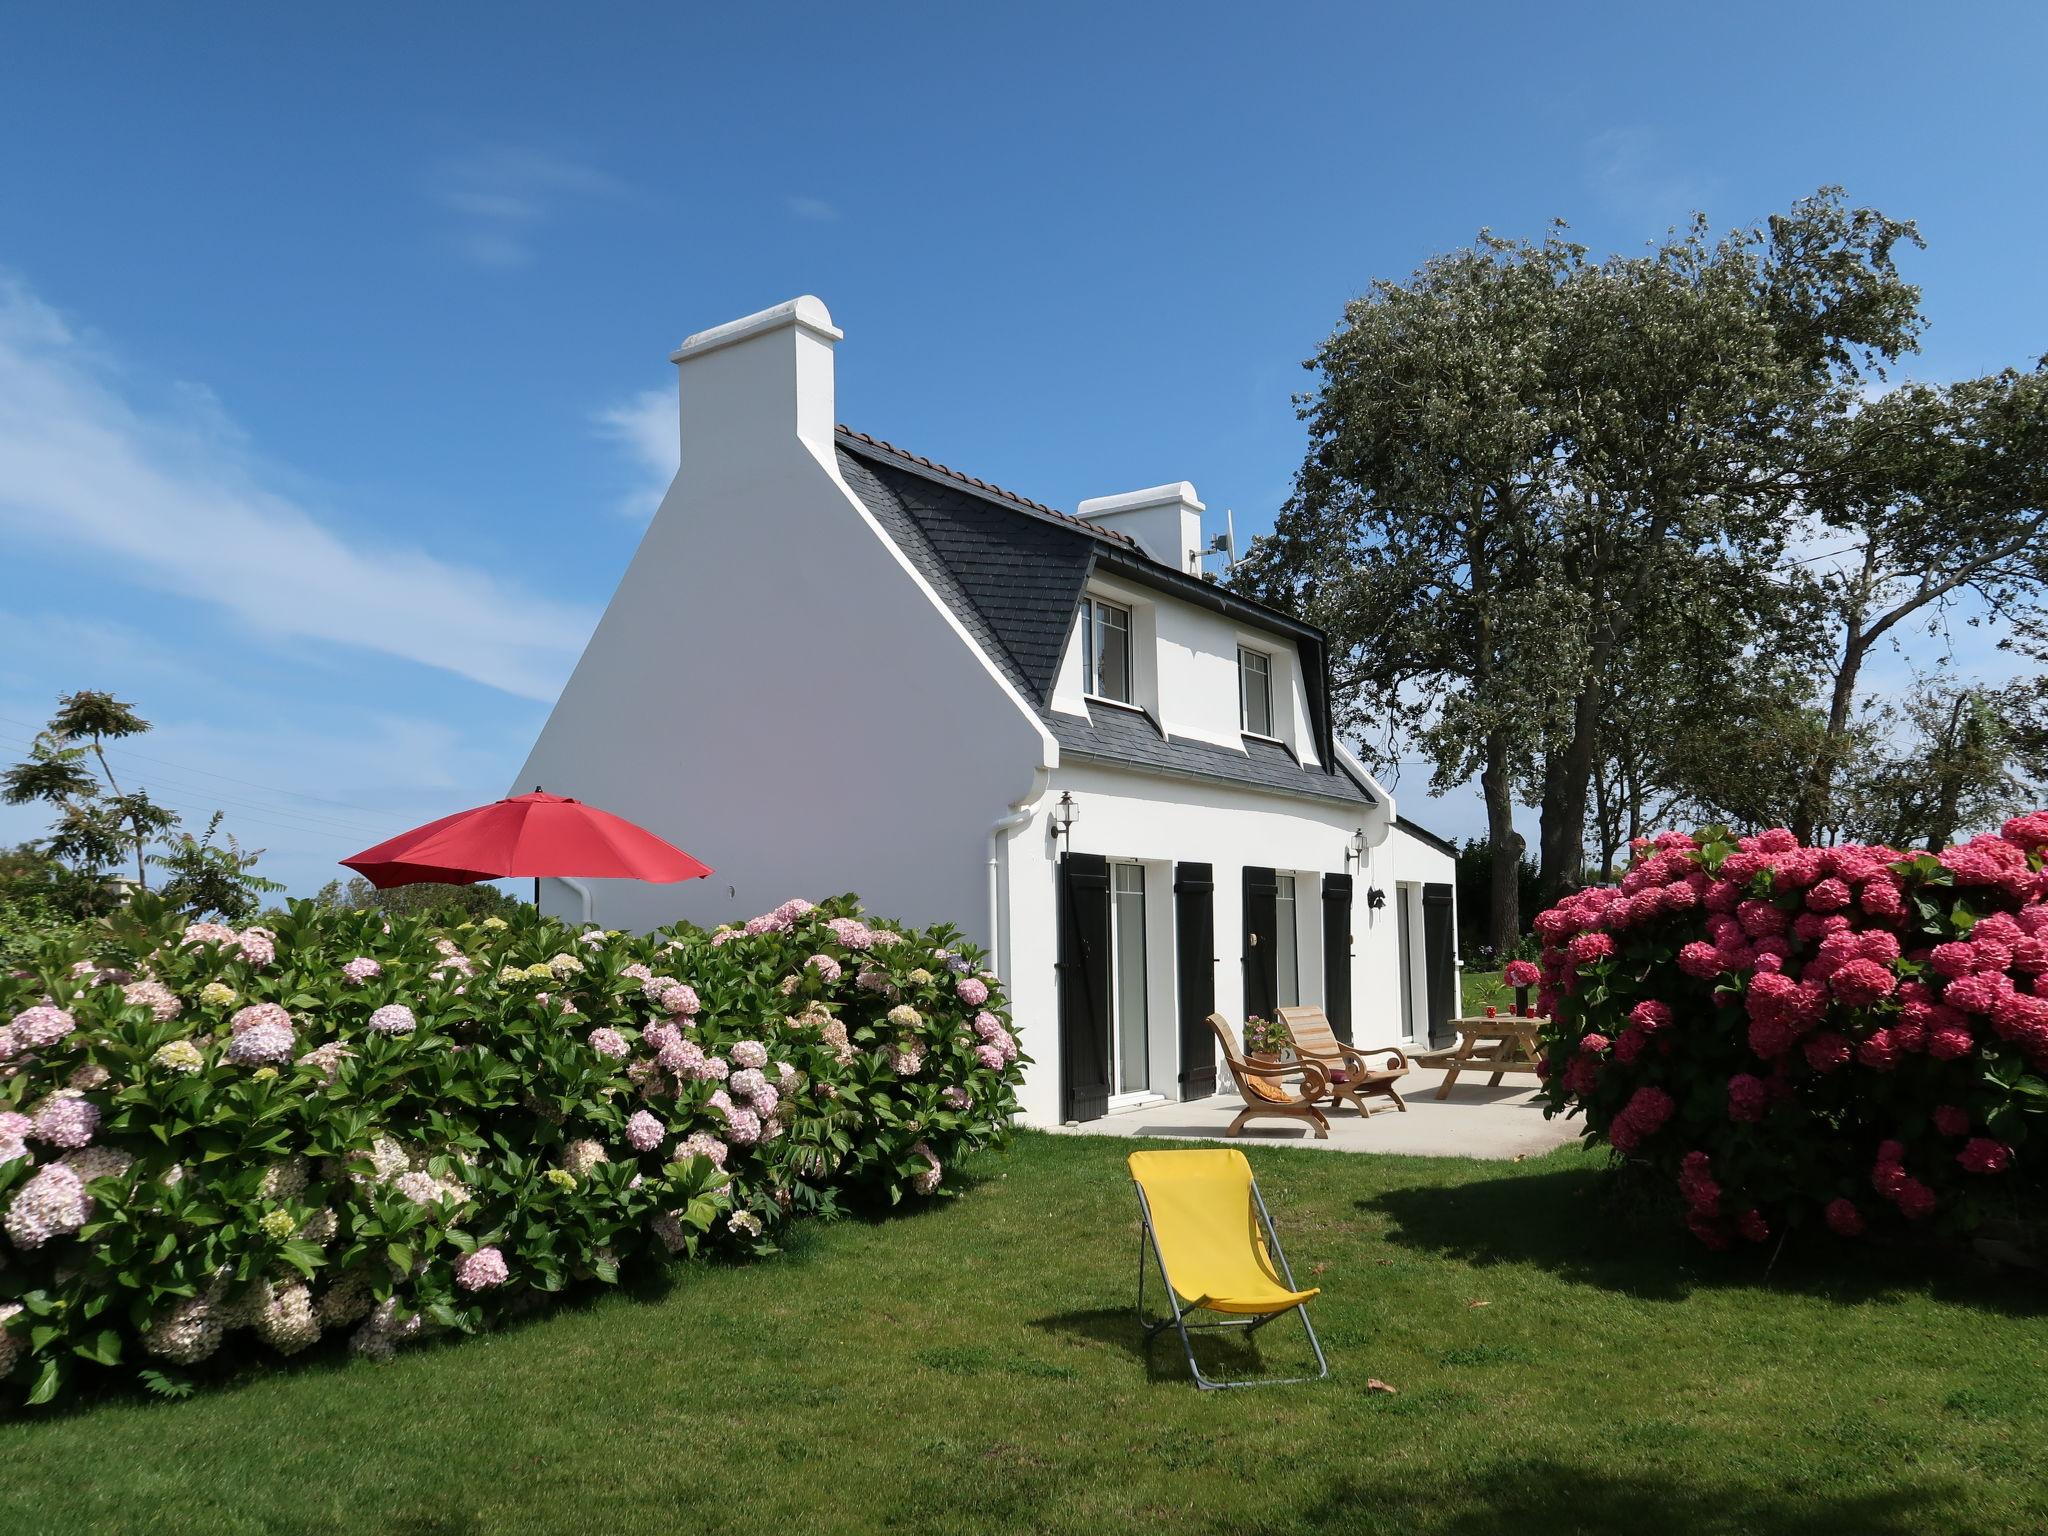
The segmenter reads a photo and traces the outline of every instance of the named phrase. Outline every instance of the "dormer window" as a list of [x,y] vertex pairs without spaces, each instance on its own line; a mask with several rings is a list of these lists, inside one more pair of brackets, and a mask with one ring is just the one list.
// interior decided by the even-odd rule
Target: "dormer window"
[[1272,661],[1270,655],[1243,647],[1238,647],[1240,690],[1241,729],[1246,733],[1269,737],[1273,735]]
[[1095,597],[1083,602],[1082,619],[1085,691],[1092,696],[1125,704],[1132,703],[1131,613],[1128,609]]

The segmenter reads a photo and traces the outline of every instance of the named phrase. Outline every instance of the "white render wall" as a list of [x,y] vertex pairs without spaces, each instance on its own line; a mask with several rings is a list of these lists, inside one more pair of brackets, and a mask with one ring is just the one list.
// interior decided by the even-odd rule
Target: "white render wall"
[[[1352,1038],[1367,1046],[1415,1040],[1418,1021],[1401,1019],[1395,892],[1397,881],[1448,882],[1453,878],[1453,859],[1393,825],[1394,806],[1381,789],[1375,807],[1318,801],[1085,764],[1068,764],[1057,770],[1029,825],[1015,832],[1007,844],[1005,879],[1011,997],[1024,1050],[1034,1058],[1019,1098],[1028,1123],[1057,1124],[1060,1116],[1057,854],[1063,849],[1146,863],[1149,1005],[1154,1088],[1177,1093],[1179,1016],[1173,922],[1172,865],[1185,860],[1213,865],[1216,1008],[1236,1025],[1243,1019],[1243,869],[1249,865],[1296,873],[1301,997],[1319,1003],[1323,993],[1322,873],[1353,873]],[[1051,807],[1063,791],[1072,793],[1079,814],[1069,837],[1059,844],[1049,833]],[[1358,865],[1346,865],[1345,851],[1360,825],[1376,843]],[[1367,889],[1385,889],[1388,903],[1376,912],[1367,905]]]
[[[853,889],[877,912],[915,923],[952,921],[977,942],[988,943],[989,828],[1029,791],[1049,737],[839,478],[833,446],[833,344],[837,336],[821,303],[808,298],[690,340],[678,355],[683,450],[680,470],[515,784],[581,798],[644,825],[715,867],[711,879],[670,886],[595,881],[599,923],[642,930],[685,917],[704,924],[747,918],[795,895],[815,899]],[[581,902],[560,882],[544,883],[543,906],[574,919]]]
[[[1308,717],[1306,689],[1298,649],[1289,638],[1235,622],[1228,616],[1104,572],[1090,579],[1088,591],[1132,610],[1133,702],[1153,715],[1171,737],[1192,739],[1236,749],[1243,747],[1237,652],[1241,644],[1272,658],[1274,737],[1286,742],[1304,764],[1317,764],[1320,758]],[[1087,714],[1079,621],[1070,631],[1053,696],[1053,708],[1069,713]]]

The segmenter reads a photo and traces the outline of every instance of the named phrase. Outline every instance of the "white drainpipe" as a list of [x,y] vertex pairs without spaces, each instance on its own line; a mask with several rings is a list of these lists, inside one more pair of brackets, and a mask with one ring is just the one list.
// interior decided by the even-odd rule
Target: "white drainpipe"
[[992,825],[989,835],[988,879],[990,958],[991,967],[1007,986],[1012,980],[1004,964],[1001,917],[1000,862],[1003,842],[1009,833],[1027,824],[1035,813],[1036,805],[1049,784],[1050,769],[1042,765],[1035,769],[1031,785],[1025,796],[1013,804],[1011,811]]
[[586,927],[595,926],[595,898],[593,889],[582,880],[572,877],[553,877],[561,884],[567,887],[581,897],[583,921]]

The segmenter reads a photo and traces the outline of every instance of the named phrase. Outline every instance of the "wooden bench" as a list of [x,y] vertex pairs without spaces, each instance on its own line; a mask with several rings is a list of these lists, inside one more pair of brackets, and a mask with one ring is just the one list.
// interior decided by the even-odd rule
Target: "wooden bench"
[[1460,1042],[1454,1047],[1415,1054],[1411,1059],[1417,1064],[1444,1067],[1446,1075],[1433,1098],[1445,1100],[1461,1072],[1487,1071],[1490,1086],[1499,1086],[1506,1072],[1535,1072],[1537,1033],[1548,1020],[1528,1017],[1459,1018],[1449,1021],[1460,1032]]

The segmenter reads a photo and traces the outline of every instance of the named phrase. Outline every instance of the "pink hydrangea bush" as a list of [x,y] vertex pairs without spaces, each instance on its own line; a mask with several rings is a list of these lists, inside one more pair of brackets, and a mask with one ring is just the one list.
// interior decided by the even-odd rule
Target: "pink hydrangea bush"
[[1802,846],[1784,829],[1736,838],[1717,828],[1641,841],[1620,886],[1583,889],[1537,917],[1546,1110],[1584,1116],[1587,1136],[1669,1178],[1689,1230],[1712,1248],[1764,1241],[1789,1229],[1818,1225],[1848,1239],[1882,1228],[1967,1230],[1986,1209],[1985,1195],[2039,1177],[2038,1154],[2048,1097],[2048,810],[2009,820],[2001,831],[1928,855],[1866,845]]
[[861,913],[853,898],[792,902],[728,930],[590,935],[529,914],[447,927],[299,904],[261,929],[180,923],[145,895],[97,931],[55,943],[0,980],[0,1408],[68,1396],[88,1374],[152,1369],[207,1374],[244,1362],[345,1346],[376,1359],[436,1333],[477,1331],[551,1296],[714,1248],[743,1255],[771,1250],[781,1226],[804,1215],[946,1194],[963,1155],[1006,1135],[1022,1059],[998,982],[951,928],[912,932]]

